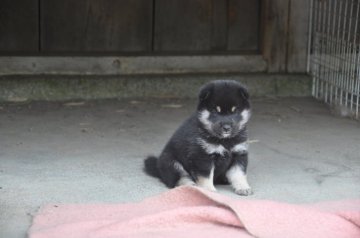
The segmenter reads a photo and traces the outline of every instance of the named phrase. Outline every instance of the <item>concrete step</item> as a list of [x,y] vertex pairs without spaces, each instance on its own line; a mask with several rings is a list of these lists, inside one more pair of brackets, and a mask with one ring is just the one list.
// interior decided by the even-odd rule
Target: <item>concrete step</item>
[[53,101],[62,100],[85,99],[129,98],[151,97],[152,98],[192,98],[196,97],[200,86],[208,81],[220,79],[228,79],[240,81],[248,88],[252,96],[311,96],[311,80],[310,76],[303,74],[260,74],[256,73],[243,74],[184,74],[162,75],[118,75],[114,76],[108,75],[93,75],[89,76],[83,75],[56,75],[0,76],[0,101],[22,101],[45,100]]

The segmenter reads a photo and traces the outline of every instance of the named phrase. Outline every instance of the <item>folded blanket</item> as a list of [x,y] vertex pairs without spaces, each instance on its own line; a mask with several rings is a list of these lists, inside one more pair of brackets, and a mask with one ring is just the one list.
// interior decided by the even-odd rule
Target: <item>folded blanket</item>
[[297,205],[261,200],[235,199],[193,187],[178,187],[160,195],[146,199],[139,203],[123,204],[71,205],[48,205],[42,208],[34,218],[33,223],[28,233],[30,238],[41,238],[120,237],[134,237],[138,238],[159,237],[185,237],[189,238],[212,237],[241,237],[296,238],[331,238],[360,237],[360,200],[313,204],[314,205]]

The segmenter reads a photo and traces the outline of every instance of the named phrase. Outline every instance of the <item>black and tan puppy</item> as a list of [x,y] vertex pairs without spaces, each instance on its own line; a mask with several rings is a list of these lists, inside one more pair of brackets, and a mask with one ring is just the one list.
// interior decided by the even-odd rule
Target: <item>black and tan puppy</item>
[[230,183],[238,195],[251,195],[252,191],[247,181],[246,172],[248,161],[248,155],[247,132],[246,125],[251,115],[250,110],[249,96],[247,90],[239,83],[235,81],[223,80],[219,80],[208,83],[201,88],[199,95],[199,100],[197,111],[188,118],[179,128],[174,134],[166,145],[159,157],[148,157],[145,161],[145,170],[148,174],[159,178],[170,188],[181,185],[196,185],[212,191],[216,191],[213,183]]

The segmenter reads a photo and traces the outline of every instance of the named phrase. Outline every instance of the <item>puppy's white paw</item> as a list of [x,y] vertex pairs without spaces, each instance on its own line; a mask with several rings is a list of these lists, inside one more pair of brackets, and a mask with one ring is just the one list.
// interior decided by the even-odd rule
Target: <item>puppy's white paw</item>
[[205,189],[206,189],[213,192],[217,192],[216,188],[213,186],[211,187],[205,187]]
[[217,191],[215,187],[213,186],[215,185],[207,184],[198,184],[198,186],[205,189],[209,191],[216,192]]
[[243,188],[235,189],[235,193],[239,195],[244,196],[252,195],[253,193],[252,189],[250,187],[248,188]]
[[198,176],[198,178],[196,182],[196,184],[200,187],[208,190],[211,191],[215,192],[216,191],[216,187],[215,189],[213,181],[213,177],[214,167],[211,171],[210,175],[211,176],[207,177]]
[[212,187],[207,188],[208,190],[213,192],[217,192],[216,188],[214,186],[210,186]]
[[178,182],[177,185],[178,186],[196,186],[195,182],[193,180],[186,176],[182,177],[181,177]]

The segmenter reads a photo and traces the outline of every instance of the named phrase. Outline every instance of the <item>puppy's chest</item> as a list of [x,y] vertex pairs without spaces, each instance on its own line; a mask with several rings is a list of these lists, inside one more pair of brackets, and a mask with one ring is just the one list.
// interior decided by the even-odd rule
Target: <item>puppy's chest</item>
[[228,159],[237,154],[242,154],[247,153],[248,149],[248,145],[247,141],[235,143],[237,142],[220,144],[211,143],[201,138],[199,138],[197,142],[201,149],[212,158],[217,160],[222,159]]

